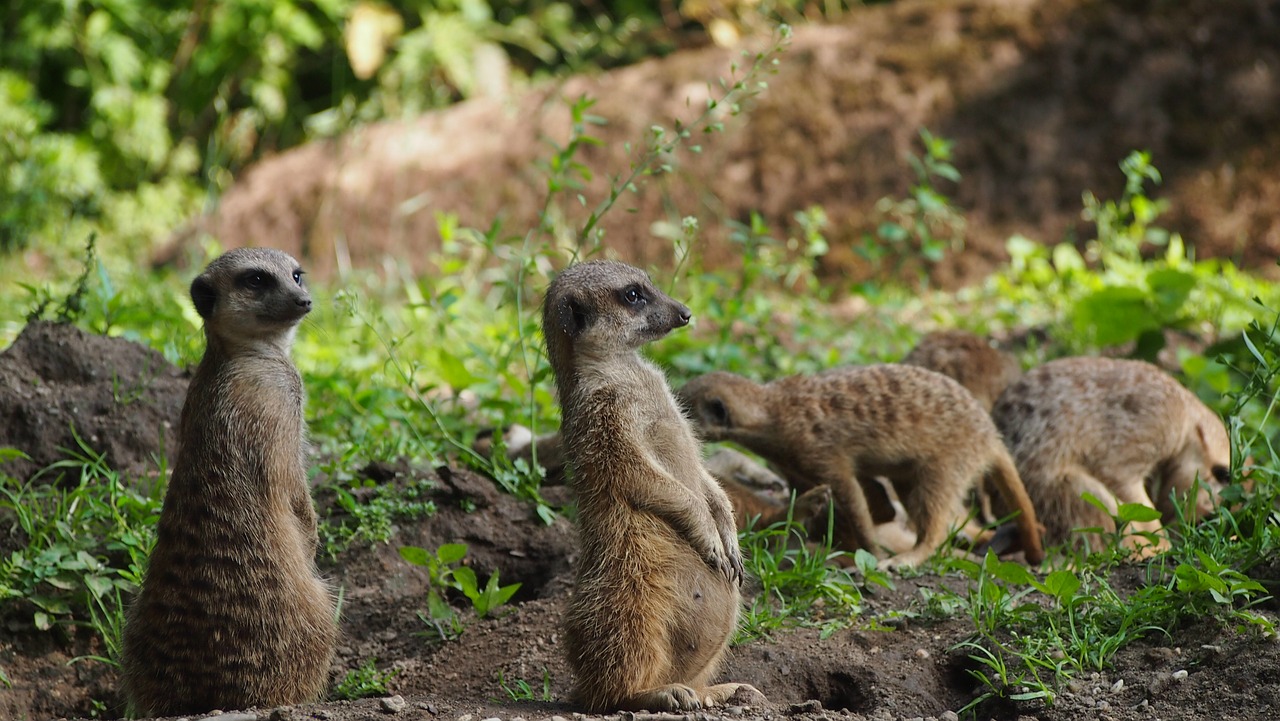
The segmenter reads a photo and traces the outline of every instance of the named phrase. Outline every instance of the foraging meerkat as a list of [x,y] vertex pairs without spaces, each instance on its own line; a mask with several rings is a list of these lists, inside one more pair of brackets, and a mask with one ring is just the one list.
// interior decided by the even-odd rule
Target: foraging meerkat
[[189,385],[180,420],[177,456],[159,520],[157,537],[140,593],[129,609],[123,635],[123,680],[131,708],[142,716],[166,716],[254,706],[267,707],[317,700],[324,692],[338,631],[334,598],[315,570],[316,516],[306,478],[302,380],[289,355],[297,325],[313,305],[297,262],[283,251],[238,248],[215,259],[191,285],[192,302],[204,321],[207,349]]
[[698,441],[675,403],[662,372],[639,355],[638,348],[690,322],[690,310],[659,291],[642,271],[619,262],[596,260],[569,266],[552,281],[544,301],[543,328],[562,412],[561,437],[577,498],[581,554],[574,591],[565,623],[566,654],[576,679],[573,694],[576,702],[592,712],[617,709],[686,710],[723,703],[738,692],[760,696],[751,685],[732,683],[709,685],[737,624],[743,568],[729,499],[703,467]]
[[[932,370],[952,378],[974,395],[989,413],[1000,393],[1021,375],[1021,367],[1016,357],[991,345],[987,339],[966,331],[951,329],[927,333],[900,362]],[[982,522],[994,523],[1003,515],[998,513],[997,492],[985,478],[977,484],[974,493]],[[963,533],[976,540],[987,540],[991,534],[983,532],[977,522],[970,522]]]
[[[1141,503],[1173,516],[1175,498],[1184,499],[1199,476],[1203,491],[1195,506],[1197,515],[1211,511],[1214,488],[1229,481],[1230,447],[1223,422],[1188,390],[1154,365],[1139,361],[1092,357],[1057,359],[1034,369],[1004,390],[993,410],[994,420],[1003,433],[1026,486],[1046,527],[1046,543],[1085,539],[1098,549],[1103,541],[1095,534],[1072,534],[1073,529],[1090,526],[1115,531],[1113,519],[1081,498],[1086,490],[1107,504],[1113,513],[1119,503]],[[1146,556],[1168,547],[1166,538],[1153,544],[1131,533],[1123,539],[1124,545]],[[1133,531],[1159,532],[1162,527],[1160,520],[1134,524]]]
[[1003,495],[1022,513],[1016,518],[1028,562],[1037,563],[1043,558],[1035,512],[992,421],[975,398],[949,377],[913,366],[888,364],[836,369],[812,376],[798,375],[760,384],[727,372],[714,372],[691,380],[679,392],[706,438],[735,442],[764,457],[791,482],[825,483],[832,488],[839,516],[835,528],[835,545],[845,550],[873,549],[874,515],[865,488],[874,475],[888,478],[904,503],[918,535],[915,547],[881,562],[886,567],[915,565],[926,559],[947,537],[949,524],[961,515],[964,496],[985,471],[991,470]]

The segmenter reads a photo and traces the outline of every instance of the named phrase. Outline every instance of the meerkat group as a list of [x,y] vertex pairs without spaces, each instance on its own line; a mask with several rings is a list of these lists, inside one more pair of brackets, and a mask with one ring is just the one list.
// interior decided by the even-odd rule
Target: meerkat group
[[317,520],[308,485],[302,382],[289,356],[297,325],[313,306],[297,262],[282,251],[240,248],[218,258],[191,284],[191,297],[204,325],[207,347],[191,381],[181,415],[176,458],[158,523],[156,540],[139,594],[129,609],[123,633],[122,668],[126,695],[133,712],[145,716],[165,716],[258,706],[267,707],[318,700],[325,690],[338,633],[334,596],[316,571]]
[[[738,621],[743,564],[736,531],[752,523],[836,513],[833,541],[841,548],[879,550],[875,528],[897,514],[874,477],[887,478],[917,534],[881,562],[886,567],[918,565],[942,545],[963,511],[964,496],[985,476],[999,494],[990,502],[1013,514],[1027,562],[1043,559],[1043,544],[1077,540],[1082,525],[1112,530],[1109,517],[1082,500],[1090,492],[1114,512],[1118,503],[1141,503],[1159,509],[1166,524],[1187,504],[1195,517],[1212,511],[1215,489],[1230,479],[1230,450],[1223,422],[1191,393],[1151,364],[1096,358],[1063,358],[1022,374],[1015,358],[966,333],[932,333],[901,363],[842,369],[760,383],[722,371],[699,376],[673,393],[661,371],[637,351],[691,321],[690,309],[659,291],[641,270],[615,261],[590,261],[566,267],[547,288],[542,325],[563,419],[559,433],[509,442],[511,455],[537,457],[557,473],[568,467],[577,505],[580,556],[564,629],[575,702],[587,711],[633,710],[678,711],[765,698],[750,684],[714,681]],[[339,632],[334,596],[316,571],[316,515],[307,483],[303,387],[290,353],[297,325],[312,307],[297,261],[279,250],[241,249],[215,259],[191,285],[192,300],[205,325],[207,349],[192,379],[179,427],[179,448],[142,589],[126,615],[122,665],[127,698],[135,714],[172,715],[313,701],[323,695]],[[792,507],[757,490],[782,484],[772,471],[726,448],[704,461],[699,439],[734,442],[764,457],[798,495]],[[1123,542],[1142,554],[1162,549],[1161,521],[1135,527]]]

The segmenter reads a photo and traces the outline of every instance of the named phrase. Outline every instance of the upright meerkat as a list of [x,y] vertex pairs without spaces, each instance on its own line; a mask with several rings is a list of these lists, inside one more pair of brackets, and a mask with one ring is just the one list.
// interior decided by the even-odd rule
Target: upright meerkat
[[[993,419],[1002,431],[1024,481],[1046,527],[1046,541],[1053,544],[1073,539],[1072,529],[1095,526],[1114,532],[1113,519],[1081,498],[1087,490],[1115,511],[1118,503],[1140,503],[1173,515],[1174,497],[1185,498],[1199,476],[1203,492],[1196,505],[1197,515],[1212,509],[1212,490],[1229,480],[1230,449],[1224,423],[1194,395],[1157,367],[1144,362],[1090,357],[1057,359],[1034,369],[1006,389],[993,408]],[[1152,545],[1132,533],[1124,539],[1125,545],[1149,554],[1167,547],[1167,539]],[[1161,521],[1135,524],[1134,531],[1160,531]],[[1086,537],[1097,549],[1103,540],[1089,533]]]
[[745,683],[710,684],[737,623],[743,569],[730,501],[704,468],[697,439],[675,403],[662,372],[639,355],[638,348],[690,322],[690,310],[655,288],[642,271],[622,263],[596,260],[567,267],[550,285],[544,302],[543,327],[562,411],[561,437],[577,497],[580,553],[576,584],[565,623],[565,646],[575,676],[574,699],[591,713],[614,709],[687,710],[723,703],[740,690],[758,696],[759,692]]
[[306,478],[302,380],[289,355],[297,326],[313,305],[297,262],[284,252],[266,249],[236,249],[218,258],[191,284],[192,300],[205,325],[207,349],[191,381],[181,415],[177,455],[158,524],[157,537],[140,594],[128,612],[123,638],[122,676],[132,710],[143,716],[166,716],[254,706],[267,707],[317,700],[324,691],[338,633],[335,605],[330,589],[317,575],[314,559],[318,543],[315,513]]
[[914,548],[884,560],[883,567],[916,565],[926,559],[947,537],[949,524],[962,514],[963,498],[982,474],[990,470],[1002,494],[1021,512],[1017,519],[1025,555],[1032,564],[1043,559],[1036,514],[991,419],[972,394],[946,376],[912,366],[889,364],[835,369],[818,375],[786,377],[763,385],[730,373],[715,372],[693,379],[679,391],[707,439],[733,441],[764,457],[789,481],[831,486],[838,514],[834,543],[845,550],[874,549],[874,516],[892,515],[892,509],[873,509],[864,488],[876,475],[888,478],[907,509],[909,520],[919,534]]

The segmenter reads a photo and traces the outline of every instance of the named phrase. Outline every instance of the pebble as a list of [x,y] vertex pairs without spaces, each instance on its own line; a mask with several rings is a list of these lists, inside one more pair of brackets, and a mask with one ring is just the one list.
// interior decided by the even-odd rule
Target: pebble
[[742,716],[745,712],[744,706],[734,705],[725,708],[724,713],[728,716]]
[[473,717],[471,714],[463,714],[462,716],[458,717],[457,721],[471,721]]
[[1118,693],[1124,688],[1125,684],[1123,679],[1118,679],[1110,688],[1110,693]]
[[925,660],[930,658],[930,652],[923,648],[919,648],[915,650],[915,655],[918,659]]
[[490,717],[483,720],[484,721],[501,721],[501,719],[496,717]]
[[551,717],[550,721],[568,721],[563,716],[559,716],[557,715]]
[[397,694],[393,696],[379,699],[379,706],[382,711],[393,714],[398,713],[404,710],[406,706],[406,702],[402,696]]
[[1101,700],[1097,702],[1096,708],[1103,711],[1108,710],[1110,706],[1109,702],[1105,700]]
[[1170,676],[1175,680],[1179,681],[1185,679],[1188,675],[1188,671],[1184,669],[1176,671]]
[[788,709],[790,714],[807,713],[816,712],[822,710],[822,705],[820,701],[815,699],[812,699],[801,702],[791,704]]
[[938,716],[939,721],[959,721],[959,717],[957,713],[948,709]]
[[293,721],[295,717],[293,708],[289,706],[282,706],[272,710],[269,717],[269,721]]

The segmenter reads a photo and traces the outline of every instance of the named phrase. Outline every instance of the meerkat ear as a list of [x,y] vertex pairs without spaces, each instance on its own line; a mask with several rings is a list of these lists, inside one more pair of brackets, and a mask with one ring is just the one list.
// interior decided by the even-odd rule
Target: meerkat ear
[[201,275],[193,281],[190,290],[193,303],[198,313],[202,318],[207,319],[211,316],[216,300],[216,292],[214,287]]
[[570,296],[562,300],[557,311],[558,320],[561,327],[570,337],[577,337],[588,326],[588,317],[585,309],[576,297]]

